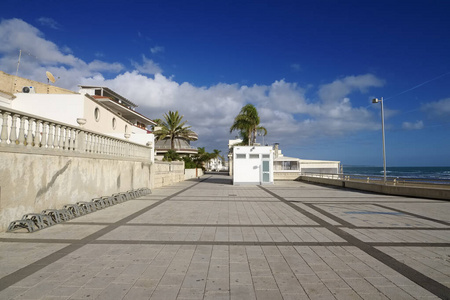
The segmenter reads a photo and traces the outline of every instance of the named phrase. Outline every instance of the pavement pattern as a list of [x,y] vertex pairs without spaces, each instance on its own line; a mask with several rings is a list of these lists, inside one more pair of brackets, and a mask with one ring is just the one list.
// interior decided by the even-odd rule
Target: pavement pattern
[[261,186],[232,186],[230,177],[218,174],[207,174],[199,180],[188,181],[153,190],[152,194],[132,200],[32,233],[0,233],[0,299],[246,299],[450,299],[450,202],[425,199],[390,196],[290,181]]

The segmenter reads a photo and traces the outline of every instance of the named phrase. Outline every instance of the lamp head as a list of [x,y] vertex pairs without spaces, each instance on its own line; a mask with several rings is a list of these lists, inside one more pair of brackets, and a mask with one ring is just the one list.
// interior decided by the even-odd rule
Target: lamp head
[[377,103],[381,101],[377,98],[374,98],[372,101],[372,103]]

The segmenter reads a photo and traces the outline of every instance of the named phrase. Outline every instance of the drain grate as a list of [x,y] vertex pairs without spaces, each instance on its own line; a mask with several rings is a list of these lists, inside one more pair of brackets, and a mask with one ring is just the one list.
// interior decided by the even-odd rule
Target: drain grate
[[230,194],[227,196],[232,197],[236,197],[238,195],[236,194]]

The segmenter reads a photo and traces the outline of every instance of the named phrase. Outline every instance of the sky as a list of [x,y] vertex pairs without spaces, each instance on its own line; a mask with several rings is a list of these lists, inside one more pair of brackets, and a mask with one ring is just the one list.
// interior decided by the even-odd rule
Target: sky
[[50,71],[57,79],[56,86],[78,91],[78,85],[98,85],[110,88],[138,105],[137,111],[152,119],[161,118],[165,112],[177,110],[200,137],[192,146],[221,150],[223,155],[228,152],[228,140],[236,138],[237,132],[229,133],[233,120],[243,106],[250,103],[258,109],[262,125],[269,131],[266,137],[259,136],[257,142],[271,145],[278,142],[285,156],[307,159],[337,160],[346,165],[382,166],[381,104],[371,104],[374,97],[384,99],[387,166],[450,166],[450,4],[448,0],[399,1],[283,1],[173,1],[169,0],[141,1],[89,0],[63,1],[1,0],[0,5],[0,71],[16,74],[19,50],[23,50],[18,76],[43,82],[47,81],[45,72]]

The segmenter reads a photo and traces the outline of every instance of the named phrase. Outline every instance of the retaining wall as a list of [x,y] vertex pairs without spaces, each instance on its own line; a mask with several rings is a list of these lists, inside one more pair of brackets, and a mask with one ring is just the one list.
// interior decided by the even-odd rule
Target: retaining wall
[[1,151],[0,156],[0,231],[4,231],[11,221],[21,218],[25,213],[40,212],[44,209],[60,209],[65,204],[75,203],[79,201],[89,201],[93,198],[144,187],[151,188],[151,180],[152,166],[150,162],[121,159],[93,158],[58,155],[46,155],[27,153],[13,153]]
[[398,186],[370,183],[354,181],[347,181],[336,179],[320,178],[316,177],[300,176],[297,180],[316,183],[324,184],[361,190],[384,194],[393,195],[413,197],[446,200],[450,200],[450,189],[444,189],[425,187]]
[[187,180],[195,178],[197,178],[203,175],[203,170],[201,168],[197,168],[197,169],[184,169],[185,175],[184,179]]
[[153,165],[153,174],[154,174],[151,188],[155,188],[173,184],[185,180],[184,176],[184,161],[171,162],[155,161]]

